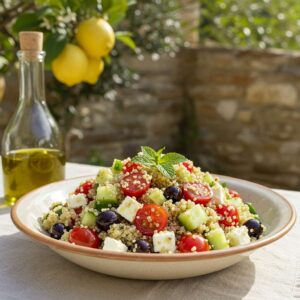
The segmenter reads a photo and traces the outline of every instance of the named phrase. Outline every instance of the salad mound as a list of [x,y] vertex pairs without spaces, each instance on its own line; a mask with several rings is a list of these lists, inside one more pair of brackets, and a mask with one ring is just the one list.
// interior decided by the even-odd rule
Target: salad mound
[[52,204],[49,211],[40,218],[41,227],[48,232],[52,238],[82,246],[121,252],[159,253],[176,253],[209,251],[244,245],[260,238],[265,229],[251,203],[244,202],[238,192],[229,188],[216,177],[207,172],[202,171],[182,155],[174,152],[164,154],[162,149],[157,151],[145,146],[135,157],[122,160],[115,159],[111,168],[101,168],[95,179],[91,179],[81,183],[68,197],[64,203],[58,202]]

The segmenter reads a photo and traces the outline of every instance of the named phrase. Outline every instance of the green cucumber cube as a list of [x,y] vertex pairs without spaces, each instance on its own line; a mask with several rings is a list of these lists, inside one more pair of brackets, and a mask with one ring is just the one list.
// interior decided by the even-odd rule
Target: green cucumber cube
[[96,182],[101,185],[105,185],[111,183],[113,180],[113,175],[111,169],[107,168],[101,168],[98,173],[96,178]]
[[205,183],[206,183],[210,186],[213,187],[215,184],[215,180],[211,174],[207,172],[206,172],[203,177],[204,184]]
[[187,230],[191,231],[195,229],[199,226],[206,223],[208,218],[204,210],[201,206],[202,205],[195,205],[195,206],[180,214],[178,218],[180,222],[185,228]]
[[101,209],[119,205],[118,204],[118,200],[117,197],[118,193],[116,188],[114,185],[110,184],[107,185],[98,187],[97,192],[96,199],[94,207],[95,208],[100,211]]
[[207,233],[206,237],[209,243],[213,248],[215,250],[217,250],[229,248],[229,245],[224,232],[222,228],[216,228]]
[[121,160],[115,159],[114,159],[112,167],[112,171],[116,173],[117,173],[121,172],[123,168],[123,164]]
[[148,199],[153,203],[154,203],[158,205],[162,205],[166,200],[166,199],[163,194],[163,191],[157,188],[153,188],[148,191]]
[[96,200],[94,206],[94,208],[98,210],[99,211],[100,211],[105,208],[116,207],[117,207],[119,203],[118,200],[106,199],[108,200],[105,199],[101,200]]
[[82,225],[87,226],[90,228],[91,228],[95,227],[96,223],[96,217],[94,213],[87,211],[83,214],[82,221],[81,220]]

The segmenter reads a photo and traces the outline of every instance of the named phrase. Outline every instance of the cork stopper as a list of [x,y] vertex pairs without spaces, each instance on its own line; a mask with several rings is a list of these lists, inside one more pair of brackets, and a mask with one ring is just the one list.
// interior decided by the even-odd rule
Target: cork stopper
[[42,51],[43,47],[43,34],[42,32],[30,31],[24,31],[19,33],[20,47],[21,50],[24,51],[30,51],[37,52]]

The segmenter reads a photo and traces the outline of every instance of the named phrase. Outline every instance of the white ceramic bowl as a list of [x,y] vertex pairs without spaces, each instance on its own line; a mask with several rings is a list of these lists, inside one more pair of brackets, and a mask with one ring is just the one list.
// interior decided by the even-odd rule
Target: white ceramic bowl
[[296,216],[295,210],[289,202],[277,193],[263,186],[246,181],[229,177],[220,176],[221,180],[240,193],[243,199],[253,203],[267,229],[265,236],[261,239],[248,245],[230,248],[225,250],[220,250],[198,253],[164,254],[121,253],[89,248],[75,245],[50,238],[41,228],[37,219],[47,210],[52,202],[65,200],[69,192],[73,191],[79,183],[91,177],[82,177],[53,183],[35,190],[18,200],[11,213],[12,219],[15,225],[26,234],[37,241],[47,245],[56,252],[71,261],[83,267],[105,274],[126,278],[159,280],[191,277],[206,274],[223,269],[236,263],[247,257],[256,249],[275,241],[283,236],[291,229],[295,222]]

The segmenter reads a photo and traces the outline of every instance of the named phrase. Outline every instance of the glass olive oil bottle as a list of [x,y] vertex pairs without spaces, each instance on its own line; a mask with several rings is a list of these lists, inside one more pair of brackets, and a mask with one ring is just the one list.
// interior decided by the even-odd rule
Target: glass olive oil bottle
[[30,191],[38,187],[51,182],[64,179],[65,156],[63,140],[56,123],[49,111],[45,101],[44,74],[44,62],[45,52],[42,51],[43,35],[41,32],[22,32],[19,34],[21,50],[17,53],[19,60],[19,102],[16,111],[9,122],[3,136],[1,151],[3,174],[5,200],[7,204],[13,205],[18,198]]

